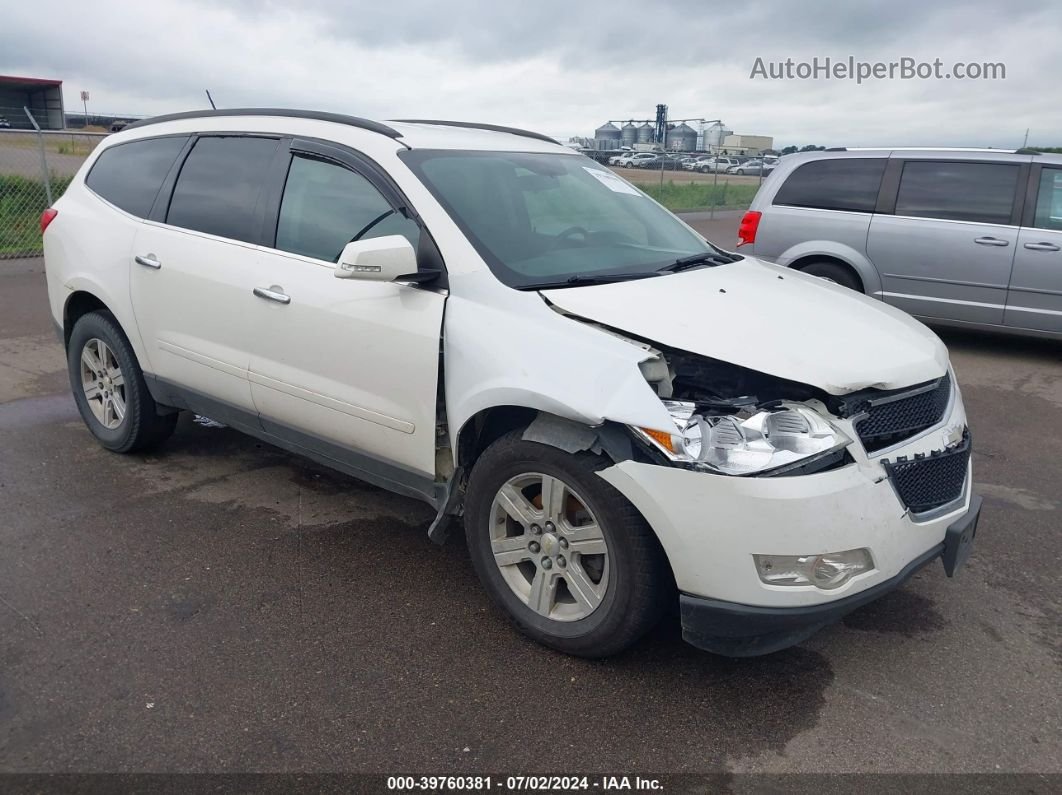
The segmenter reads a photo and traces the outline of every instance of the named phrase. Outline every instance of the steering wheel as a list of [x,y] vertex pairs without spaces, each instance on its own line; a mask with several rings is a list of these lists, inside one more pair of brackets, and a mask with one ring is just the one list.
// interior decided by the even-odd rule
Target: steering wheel
[[556,248],[561,242],[577,234],[582,236],[584,240],[589,237],[590,233],[584,228],[580,226],[572,226],[557,234],[550,246],[550,249]]

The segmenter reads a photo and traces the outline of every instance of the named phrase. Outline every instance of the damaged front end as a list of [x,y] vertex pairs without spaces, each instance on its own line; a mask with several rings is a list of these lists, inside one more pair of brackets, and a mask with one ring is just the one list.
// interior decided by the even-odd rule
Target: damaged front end
[[731,476],[771,476],[808,474],[840,467],[852,460],[846,449],[853,440],[833,422],[828,407],[833,398],[819,389],[704,356],[653,345],[650,357],[641,363],[642,374],[658,394],[676,427],[666,430],[630,426],[634,434],[655,457],[673,465]]

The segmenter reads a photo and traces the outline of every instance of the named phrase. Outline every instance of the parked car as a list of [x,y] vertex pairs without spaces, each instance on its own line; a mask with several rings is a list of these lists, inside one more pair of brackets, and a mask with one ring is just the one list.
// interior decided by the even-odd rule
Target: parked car
[[651,158],[634,159],[630,162],[629,166],[633,168],[663,170],[678,170],[682,168],[680,160],[674,156],[663,153],[653,153]]
[[616,165],[623,167],[634,168],[639,167],[642,163],[654,161],[660,154],[652,152],[630,152],[616,159]]
[[736,159],[727,157],[710,157],[699,160],[693,165],[693,169],[701,173],[726,173],[731,167],[735,167],[740,164]]
[[0,129],[7,129],[11,128],[10,122],[4,117],[0,116]]
[[764,161],[760,159],[750,159],[737,165],[727,169],[727,173],[748,176],[750,175],[755,176],[759,176],[764,169]]
[[758,192],[742,224],[744,245],[759,257],[830,280],[904,310],[928,322],[1062,338],[1062,156],[1002,150],[897,150],[820,151],[786,156]]
[[107,449],[121,454],[158,446],[174,431],[178,411],[195,412],[371,483],[425,501],[438,513],[427,534],[439,542],[460,514],[473,567],[493,601],[530,637],[567,653],[598,657],[626,648],[650,629],[669,604],[679,603],[684,638],[702,648],[733,655],[763,654],[797,643],[830,621],[900,585],[913,571],[940,558],[951,576],[969,553],[981,502],[972,495],[966,415],[945,347],[930,330],[897,309],[813,277],[731,253],[713,245],[612,171],[537,133],[443,122],[375,122],[336,114],[252,109],[183,113],[137,122],[100,143],[41,221],[50,308],[65,349],[74,399],[89,432]]

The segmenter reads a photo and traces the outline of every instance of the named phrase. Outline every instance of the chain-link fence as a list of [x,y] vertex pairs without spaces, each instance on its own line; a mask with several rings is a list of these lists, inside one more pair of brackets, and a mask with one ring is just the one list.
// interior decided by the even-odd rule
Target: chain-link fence
[[[64,190],[77,170],[106,134],[69,131],[37,131],[0,126],[0,259],[16,257],[36,256],[42,254],[42,241],[39,224],[40,215]],[[0,117],[12,122],[15,115],[0,107]],[[27,120],[25,114],[21,113],[21,120]]]

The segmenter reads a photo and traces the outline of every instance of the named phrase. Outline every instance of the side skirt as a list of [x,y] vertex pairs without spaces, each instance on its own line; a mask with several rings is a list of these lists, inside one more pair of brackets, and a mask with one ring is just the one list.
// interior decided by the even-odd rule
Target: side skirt
[[356,451],[299,431],[288,426],[145,373],[144,378],[153,398],[160,404],[201,414],[272,445],[301,456],[392,492],[425,501],[438,511],[445,506],[450,491],[446,484]]

